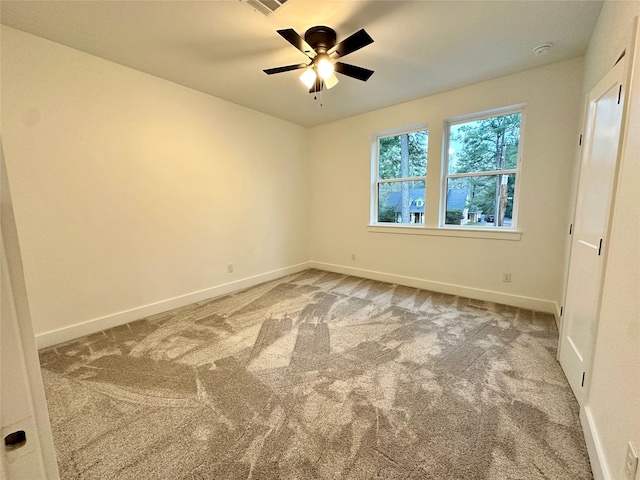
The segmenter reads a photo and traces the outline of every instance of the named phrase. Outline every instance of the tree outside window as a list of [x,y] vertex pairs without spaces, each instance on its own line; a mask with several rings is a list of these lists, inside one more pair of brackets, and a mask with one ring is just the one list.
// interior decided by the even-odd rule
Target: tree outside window
[[[447,193],[447,201],[443,217],[445,225],[464,225],[470,227],[498,227],[515,228],[514,214],[516,190],[516,182],[519,164],[520,130],[522,111],[514,111],[503,115],[487,117],[478,116],[474,119],[449,123],[445,185]],[[453,197],[464,198],[464,205],[458,204],[461,215],[455,214],[449,208]]]
[[376,162],[377,172],[375,184],[376,200],[376,222],[383,223],[424,224],[427,164],[428,132],[425,128],[391,135],[377,136],[377,158]]

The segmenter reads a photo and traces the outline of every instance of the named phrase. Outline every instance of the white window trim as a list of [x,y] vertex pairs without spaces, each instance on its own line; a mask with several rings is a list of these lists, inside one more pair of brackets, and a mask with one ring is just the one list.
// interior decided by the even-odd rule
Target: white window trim
[[522,232],[515,230],[499,228],[484,229],[480,228],[465,228],[454,226],[445,228],[439,227],[426,227],[422,225],[398,224],[386,224],[380,223],[368,225],[367,230],[370,233],[396,234],[433,236],[469,238],[518,241],[521,240]]
[[[494,232],[517,233],[520,240],[518,228],[518,214],[520,187],[522,172],[522,162],[524,147],[525,103],[480,112],[475,114],[466,114],[445,120],[443,128],[443,139],[440,193],[440,203],[438,224],[440,229],[470,232],[478,230],[485,232]],[[452,125],[499,116],[512,114],[520,113],[520,124],[517,165],[517,169],[506,169],[498,171],[474,172],[449,175],[448,170],[448,154],[450,139],[450,129]],[[512,225],[508,227],[488,227],[484,229],[477,229],[477,227],[469,227],[445,224],[447,188],[447,180],[452,177],[456,178],[476,176],[489,176],[498,174],[515,174]]]
[[[425,185],[425,209],[424,213],[426,214],[426,192],[427,176],[417,177],[411,177],[395,179],[387,179],[380,181],[379,176],[379,139],[423,130],[427,131],[427,163],[426,167],[428,170],[428,138],[429,132],[427,123],[423,123],[397,129],[389,130],[374,134],[372,138],[372,155],[371,202],[370,219],[371,225],[381,226],[398,225],[411,225],[409,224],[393,224],[385,222],[378,222],[378,187],[379,183],[386,183],[412,181],[424,181]],[[412,224],[420,227],[424,224]]]

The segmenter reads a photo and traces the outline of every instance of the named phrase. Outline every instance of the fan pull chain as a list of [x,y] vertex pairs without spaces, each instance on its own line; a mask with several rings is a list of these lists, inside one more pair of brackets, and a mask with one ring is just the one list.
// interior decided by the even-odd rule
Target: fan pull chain
[[[323,105],[323,98],[324,86],[322,83],[320,86],[320,107],[324,106]],[[317,101],[318,99],[318,92],[314,93],[314,101]]]

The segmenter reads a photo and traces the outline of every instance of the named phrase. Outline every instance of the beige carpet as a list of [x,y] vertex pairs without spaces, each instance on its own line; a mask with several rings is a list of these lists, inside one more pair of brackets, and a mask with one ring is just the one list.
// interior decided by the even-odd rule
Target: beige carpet
[[40,351],[40,357],[62,479],[491,479],[592,479],[578,416],[578,406],[555,358],[558,333],[551,315],[315,270],[309,270],[224,297],[188,306]]

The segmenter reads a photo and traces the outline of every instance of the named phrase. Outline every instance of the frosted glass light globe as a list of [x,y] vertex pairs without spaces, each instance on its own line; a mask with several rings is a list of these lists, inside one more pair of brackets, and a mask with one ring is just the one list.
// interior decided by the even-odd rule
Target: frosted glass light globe
[[316,63],[318,73],[320,77],[324,80],[330,77],[334,72],[334,67],[331,61],[327,58],[322,58]]
[[314,84],[316,80],[316,74],[314,70],[311,68],[307,68],[300,77],[300,80],[308,87],[306,88],[311,88]]

